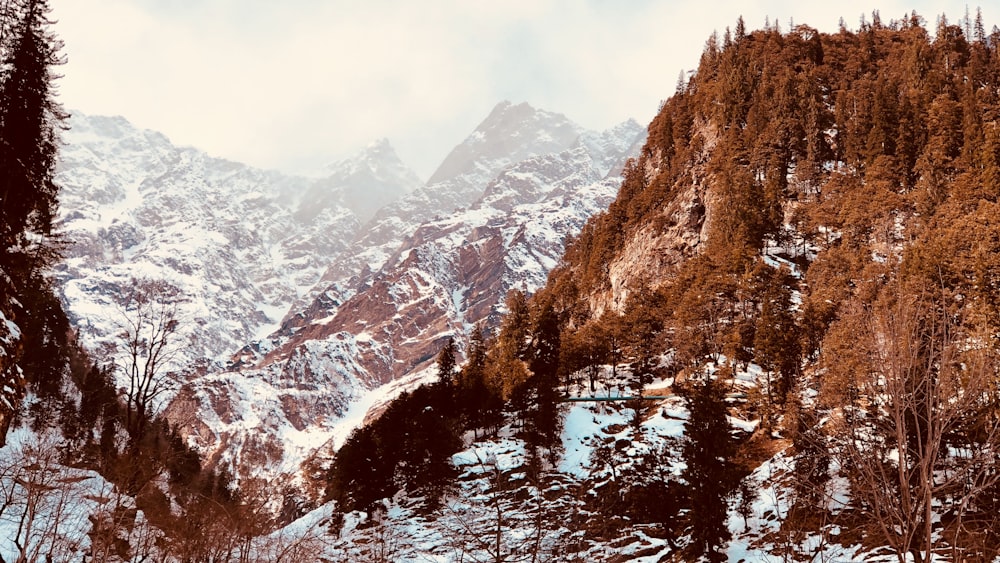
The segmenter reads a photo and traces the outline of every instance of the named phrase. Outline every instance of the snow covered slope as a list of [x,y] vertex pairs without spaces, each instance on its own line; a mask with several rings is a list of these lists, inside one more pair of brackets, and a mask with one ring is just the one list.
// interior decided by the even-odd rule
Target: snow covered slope
[[[586,139],[599,138],[600,134],[586,132],[563,115],[534,108],[526,103],[515,104],[505,101],[498,104],[477,128],[461,143],[455,147],[425,185],[381,209],[360,231],[349,252],[331,264],[314,290],[291,311],[293,315],[305,308],[322,293],[326,293],[331,303],[344,301],[381,269],[409,235],[424,222],[447,216],[457,210],[470,206],[481,196],[486,185],[506,168],[530,157],[561,152]],[[629,147],[620,150],[613,144],[602,147],[607,151],[598,151],[603,159],[620,160]],[[635,142],[640,127],[634,122],[627,122],[619,133],[630,142]],[[297,326],[294,316],[285,319],[286,326]],[[600,141],[590,144],[601,148]]]
[[[451,155],[442,170],[463,170],[426,186],[382,210],[355,241],[355,247],[334,263],[314,290],[317,297],[287,318],[278,332],[247,347],[234,358],[228,373],[219,373],[191,382],[170,410],[175,420],[199,420],[188,429],[207,452],[246,467],[263,452],[271,452],[274,471],[295,470],[294,458],[308,451],[292,443],[319,445],[326,438],[343,434],[342,418],[358,402],[382,386],[400,380],[409,381],[427,372],[445,337],[456,336],[460,342],[473,323],[495,317],[508,289],[516,288],[531,292],[541,286],[562,255],[564,238],[577,232],[589,216],[607,207],[618,191],[620,166],[645,135],[641,126],[631,120],[605,133],[582,132],[559,115],[504,103]],[[447,214],[447,204],[435,205],[435,199],[442,190],[450,195],[441,199],[463,205]],[[475,197],[469,196],[476,181],[480,183]],[[503,153],[496,146],[507,146],[511,152]],[[576,138],[563,140],[570,130]],[[557,151],[536,154],[554,146]]]
[[383,201],[415,187],[415,175],[401,164],[386,142],[377,143],[354,159],[337,163],[329,178],[314,180],[286,176],[211,157],[195,149],[175,147],[160,133],[139,130],[120,117],[87,116],[77,113],[70,121],[59,167],[61,229],[68,243],[58,274],[67,311],[89,347],[95,348],[117,329],[114,299],[133,278],[145,277],[164,280],[179,288],[185,300],[180,312],[181,328],[178,336],[186,345],[173,367],[189,366],[204,359],[226,357],[259,335],[270,332],[293,301],[315,283],[324,268],[342,252],[359,227],[358,213],[364,213],[381,200],[355,197],[377,181]]

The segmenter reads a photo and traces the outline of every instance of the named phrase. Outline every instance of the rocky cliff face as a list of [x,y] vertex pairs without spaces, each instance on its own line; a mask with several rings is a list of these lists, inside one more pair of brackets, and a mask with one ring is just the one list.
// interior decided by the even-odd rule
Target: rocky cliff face
[[[688,259],[704,250],[713,217],[727,212],[720,204],[713,189],[707,161],[717,142],[715,131],[706,126],[697,128],[696,134],[700,137],[701,151],[690,167],[690,172],[674,185],[671,191],[675,195],[658,211],[657,215],[628,236],[621,248],[608,264],[609,289],[592,294],[590,301],[591,310],[598,316],[606,309],[621,311],[631,290],[636,286],[645,283],[654,287],[674,277],[678,268]],[[663,164],[655,156],[646,160],[644,174],[651,178],[661,173]]]
[[383,199],[412,188],[416,177],[400,163],[386,142],[374,146],[354,159],[338,163],[328,179],[312,180],[281,175],[214,158],[194,149],[176,147],[158,133],[136,129],[123,119],[76,114],[70,121],[59,169],[61,229],[69,243],[57,272],[66,309],[87,346],[94,349],[117,330],[114,299],[133,278],[144,277],[165,280],[177,287],[183,296],[179,337],[185,344],[172,369],[230,355],[249,341],[271,331],[294,300],[314,285],[325,267],[345,249],[360,226],[358,215],[380,201],[358,201],[344,179],[360,178],[358,185],[369,189],[374,182],[393,187],[379,192]]
[[[281,437],[260,450],[275,451],[275,444],[284,444],[284,455],[274,457],[274,470],[293,471],[298,453],[345,434],[342,422],[367,395],[383,393],[386,384],[416,380],[428,373],[444,339],[456,336],[460,342],[472,324],[496,317],[506,291],[514,287],[530,292],[544,284],[547,274],[562,256],[565,237],[578,231],[589,216],[605,208],[618,192],[617,170],[644,137],[644,130],[632,120],[605,133],[581,133],[560,116],[504,103],[451,155],[442,170],[467,170],[446,180],[440,169],[433,182],[379,212],[355,240],[357,252],[335,263],[312,292],[317,296],[300,310],[290,312],[279,331],[236,354],[228,372],[199,379],[188,386],[188,402],[172,406],[174,417],[213,421],[193,431],[202,446],[241,467],[260,457],[252,453],[262,436]],[[435,195],[448,188],[450,204],[434,205]],[[474,198],[468,194],[474,184],[472,170],[482,181]],[[478,150],[472,163],[454,156],[468,157]],[[511,135],[517,143],[491,135]],[[529,138],[542,141],[534,144],[517,141]],[[447,206],[465,205],[447,214]],[[511,152],[503,153],[496,146],[506,146]],[[512,114],[521,127],[511,125]],[[536,154],[554,147],[556,152]],[[523,154],[532,154],[508,165]]]

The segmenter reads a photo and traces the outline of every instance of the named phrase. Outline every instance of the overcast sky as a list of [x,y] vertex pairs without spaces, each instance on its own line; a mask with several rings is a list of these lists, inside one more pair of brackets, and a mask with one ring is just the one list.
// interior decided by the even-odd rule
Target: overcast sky
[[[453,146],[462,141],[499,101],[506,99],[565,114],[587,128],[604,129],[631,117],[646,125],[662,100],[671,96],[680,71],[694,69],[709,33],[733,26],[741,13],[750,29],[762,27],[767,16],[787,31],[790,20],[834,32],[841,17],[854,30],[863,15],[877,8],[885,22],[915,10],[934,26],[938,14],[946,12],[952,22],[965,15],[966,2],[807,2],[560,0],[379,1],[267,0],[50,0],[68,61],[61,69],[60,100],[69,109],[91,114],[122,115],[139,126],[164,132],[177,144],[199,147],[214,155],[287,172],[308,172],[350,155],[377,138],[387,137],[403,159],[425,180]],[[983,14],[988,30],[1000,20],[987,6]]]

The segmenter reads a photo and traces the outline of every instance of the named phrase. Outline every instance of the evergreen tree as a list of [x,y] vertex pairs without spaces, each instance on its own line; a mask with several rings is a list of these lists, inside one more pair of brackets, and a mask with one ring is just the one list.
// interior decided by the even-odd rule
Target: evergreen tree
[[486,379],[488,385],[505,400],[509,399],[515,390],[528,379],[528,370],[525,362],[528,354],[530,323],[530,315],[524,294],[517,290],[512,290],[507,294],[506,305],[508,312],[503,319],[498,336],[487,354]]
[[437,372],[440,382],[446,385],[451,385],[454,377],[456,364],[456,351],[453,337],[449,337],[437,356]]
[[[794,279],[786,271],[774,272],[764,293],[754,339],[755,358],[767,374],[768,380],[766,392],[769,407],[773,407],[775,402],[783,402],[786,394],[791,386],[798,367],[799,357],[799,334],[792,310],[790,282]],[[772,381],[772,375],[779,375],[778,381]]]
[[530,366],[531,376],[526,384],[525,421],[529,455],[533,469],[537,470],[541,449],[549,450],[550,457],[554,457],[554,447],[558,442],[561,428],[558,407],[558,383],[559,353],[561,346],[559,318],[551,302],[546,301],[536,306],[530,353],[531,359]]
[[627,334],[626,348],[631,358],[633,379],[630,383],[636,394],[640,394],[647,384],[652,382],[653,373],[657,366],[660,349],[658,338],[663,328],[662,312],[655,294],[646,284],[643,284],[629,295],[623,320]]
[[504,345],[509,347],[512,355],[518,359],[525,359],[529,345],[530,313],[526,296],[522,291],[515,289],[509,291],[506,297],[505,304],[507,311],[502,322],[498,340],[502,340]]
[[57,189],[54,180],[59,131],[66,116],[54,98],[52,67],[62,63],[58,53],[61,44],[48,29],[48,0],[25,0],[16,14],[17,22],[11,30],[11,45],[3,60],[3,73],[0,88],[0,251],[0,266],[7,267],[9,275],[30,266],[24,262],[30,239],[27,232],[49,235],[55,213]]
[[707,556],[710,562],[725,561],[725,553],[720,550],[731,536],[727,526],[728,500],[733,494],[733,476],[730,462],[735,450],[735,444],[730,432],[723,388],[717,382],[707,379],[693,384],[693,389],[687,392],[686,399],[690,414],[685,426],[685,433],[682,448],[682,459],[686,465],[681,477],[687,482],[690,505],[689,520],[691,540],[690,547],[693,556]]
[[468,347],[467,360],[460,372],[459,381],[458,408],[461,409],[466,429],[472,429],[478,439],[480,429],[497,428],[501,420],[502,401],[497,391],[487,385],[487,355],[489,344],[482,326],[476,325],[473,330]]
[[558,383],[560,337],[559,318],[551,303],[546,302],[541,304],[537,310],[534,322],[534,329],[531,344],[531,360],[532,386],[535,390],[535,405],[530,420],[531,436],[537,439],[537,445],[546,448],[552,448],[559,439],[560,423],[559,425],[558,396],[556,390]]
[[49,281],[43,274],[44,267],[54,261],[56,253],[47,239],[51,232],[56,203],[57,187],[54,182],[59,129],[66,116],[54,99],[52,67],[61,63],[58,53],[61,44],[48,29],[48,4],[46,0],[25,0],[5,4],[0,17],[0,175],[0,309],[5,317],[17,323],[21,331],[21,356],[0,365],[0,446],[20,404],[26,385],[32,386],[40,398],[32,417],[33,426],[40,427],[56,422],[52,412],[63,399],[62,380],[67,361],[66,348],[68,323]]
[[561,335],[559,356],[560,366],[560,373],[568,389],[570,382],[568,377],[581,370],[585,371],[589,381],[589,387],[591,394],[596,393],[596,385],[601,372],[601,366],[609,360],[610,354],[610,338],[607,333],[610,327],[606,327],[604,319],[612,315],[607,315],[599,320],[592,320],[576,331],[566,331]]
[[983,22],[981,8],[977,6],[975,20],[973,30],[973,40],[980,44],[985,43],[986,38],[985,27]]

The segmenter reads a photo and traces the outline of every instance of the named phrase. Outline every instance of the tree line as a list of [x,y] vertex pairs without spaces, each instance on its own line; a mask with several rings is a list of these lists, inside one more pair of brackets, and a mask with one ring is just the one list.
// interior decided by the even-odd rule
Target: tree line
[[[727,408],[718,397],[753,365],[759,375],[743,409],[760,420],[760,432],[723,455],[705,456],[700,470],[715,472],[709,485],[694,472],[682,478],[684,510],[660,513],[664,526],[687,531],[690,555],[718,558],[727,538],[724,509],[736,502],[756,448],[786,444],[793,463],[792,502],[778,533],[788,540],[811,533],[831,542],[835,527],[858,529],[860,544],[890,546],[901,559],[923,561],[945,550],[994,556],[1000,548],[993,537],[1000,476],[992,460],[998,448],[996,333],[1000,332],[997,208],[1000,182],[1000,28],[987,32],[980,10],[955,24],[940,15],[932,28],[915,12],[887,21],[876,11],[851,32],[844,23],[832,34],[798,24],[783,32],[777,22],[749,32],[743,21],[708,39],[696,72],[682,78],[649,127],[649,138],[639,157],[625,166],[620,194],[607,211],[592,218],[573,241],[545,287],[529,299],[515,295],[491,346],[468,345],[466,365],[450,386],[464,381],[489,391],[474,415],[490,420],[523,420],[522,433],[544,458],[560,417],[549,414],[550,400],[578,378],[593,391],[618,365],[638,390],[654,375],[671,377],[691,409],[688,464],[699,458],[698,429],[721,440]],[[653,240],[680,232],[693,233],[694,246],[682,248],[671,265],[612,279],[613,268],[637,237]],[[458,418],[458,428],[478,433],[490,424]],[[838,493],[851,499],[846,506],[830,508]],[[847,491],[834,490],[835,475],[847,481]]]

